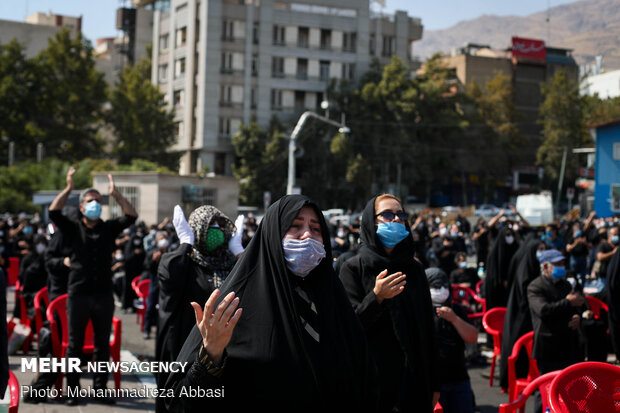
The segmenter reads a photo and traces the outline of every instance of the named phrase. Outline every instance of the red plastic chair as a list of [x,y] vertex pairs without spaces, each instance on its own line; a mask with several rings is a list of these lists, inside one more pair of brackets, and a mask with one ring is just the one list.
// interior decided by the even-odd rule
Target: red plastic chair
[[137,291],[137,286],[140,281],[141,276],[137,276],[132,279],[131,286],[134,291]]
[[439,402],[436,403],[433,413],[444,413],[443,407],[441,406]]
[[604,302],[603,301],[592,296],[586,295],[586,298],[590,307],[590,308],[594,314],[594,319],[599,319],[601,310],[604,310],[605,312],[609,312],[608,305]]
[[7,286],[11,286],[16,285],[18,279],[20,264],[20,258],[16,257],[9,257],[9,265],[7,269]]
[[[512,352],[507,361],[508,365],[508,380],[509,388],[508,390],[510,402],[514,401],[527,385],[540,376],[536,360],[531,357],[533,344],[534,332],[531,331],[519,338],[515,343],[513,347]],[[519,354],[523,348],[526,350],[529,362],[528,376],[525,378],[516,378],[516,362],[519,356]]]
[[[468,318],[473,319],[481,319],[486,311],[486,300],[478,296],[471,288],[459,285],[460,284],[452,284],[452,297],[454,301],[465,307],[468,311]],[[480,308],[472,308],[472,300],[477,304],[474,306]],[[481,311],[474,311],[479,310]]]
[[510,413],[519,411],[523,413],[525,412],[525,406],[528,399],[534,392],[537,388],[540,392],[543,409],[543,413],[549,405],[549,389],[553,380],[562,370],[558,370],[556,371],[550,372],[538,377],[528,384],[527,385],[517,399],[508,403],[500,404],[499,409],[499,413]]
[[134,289],[138,298],[138,302],[133,305],[136,309],[137,321],[141,323],[141,331],[143,330],[145,318],[145,314],[147,306],[147,299],[148,299],[151,280],[146,278],[145,280],[139,281]]
[[481,292],[481,288],[483,283],[483,280],[481,280],[477,282],[475,288],[476,293],[480,296]]
[[43,325],[43,307],[46,308],[49,306],[49,300],[48,289],[49,288],[45,287],[38,291],[34,298],[35,318],[35,325],[34,334],[38,335],[38,331],[39,332]]
[[620,412],[620,368],[607,363],[595,362],[581,362],[563,369],[551,383],[549,391],[549,402],[552,411],[557,413],[572,412],[589,412],[594,413],[603,412],[607,413]]
[[493,387],[494,374],[497,356],[501,355],[501,348],[502,334],[506,309],[505,307],[497,307],[483,313],[482,324],[485,331],[493,337],[493,352],[489,382],[489,386]]
[[16,377],[12,371],[9,371],[9,375],[8,388],[10,396],[9,406],[8,409],[8,413],[17,413],[18,411],[20,396],[20,389],[18,381]]
[[21,294],[23,288],[18,279],[15,284],[15,302],[20,308],[20,316],[19,320],[20,324],[31,328],[30,333],[22,345],[22,350],[24,354],[28,353],[31,343],[33,339],[33,334],[30,317],[28,317],[27,310],[26,302],[25,298]]
[[[46,315],[50,325],[52,344],[52,350],[54,357],[65,357],[68,346],[68,328],[66,306],[67,294],[63,294],[51,302],[47,309]],[[113,361],[120,362],[121,339],[122,321],[116,317],[113,317],[112,339],[110,342],[110,355]],[[94,337],[92,323],[90,320],[86,329],[83,351],[84,354],[92,354],[94,351]],[[121,373],[119,368],[113,373],[116,389],[120,389],[121,379]],[[61,390],[63,376],[60,372],[56,383],[56,387]],[[59,320],[62,333],[62,337],[58,337],[58,328],[57,317]]]

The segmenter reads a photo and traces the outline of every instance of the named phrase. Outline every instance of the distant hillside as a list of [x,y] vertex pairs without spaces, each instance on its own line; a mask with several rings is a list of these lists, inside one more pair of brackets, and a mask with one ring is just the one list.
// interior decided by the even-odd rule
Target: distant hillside
[[547,11],[536,13],[526,17],[485,15],[459,23],[447,29],[441,30],[425,30],[421,41],[414,43],[414,54],[424,59],[436,52],[450,53],[452,49],[462,47],[466,43],[486,44],[498,49],[509,47],[512,36],[537,38],[545,40],[548,46],[573,49],[573,55],[579,64],[592,63],[596,55],[603,55],[603,68],[607,70],[620,69],[620,0],[582,0],[573,3],[557,6],[550,9],[550,25],[546,23]]

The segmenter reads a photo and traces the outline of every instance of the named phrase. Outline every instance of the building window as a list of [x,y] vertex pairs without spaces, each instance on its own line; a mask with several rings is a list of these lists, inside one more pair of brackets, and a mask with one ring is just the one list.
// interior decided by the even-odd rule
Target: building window
[[299,27],[298,32],[298,47],[303,48],[308,48],[309,46],[309,28],[307,27]]
[[186,26],[176,30],[176,44],[175,42],[176,47],[182,47],[186,45],[187,35],[187,30]]
[[234,22],[231,20],[224,20],[222,24],[222,40],[229,41],[234,40]]
[[254,22],[253,26],[252,33],[253,44],[259,44],[259,24],[258,22]]
[[169,46],[169,35],[167,34],[163,34],[165,35],[161,35],[159,39],[159,48],[160,52],[163,52],[168,50]]
[[251,108],[254,109],[257,107],[256,99],[257,97],[257,92],[256,88],[251,88],[250,95],[250,100]]
[[308,59],[302,58],[298,58],[297,61],[297,79],[303,80],[307,80],[308,78]]
[[615,161],[619,161],[620,159],[620,143],[614,143],[613,146],[613,160]]
[[282,108],[282,90],[272,89],[271,94],[271,105],[272,109],[277,110]]
[[394,48],[395,40],[394,36],[383,36],[383,41],[382,56],[387,57],[391,57],[394,53]]
[[224,153],[216,153],[215,156],[214,167],[214,171],[216,175],[224,175],[226,171],[226,154]]
[[342,69],[341,78],[346,80],[350,80],[354,79],[355,73],[355,64],[353,63],[343,63],[342,65]]
[[175,90],[173,94],[173,103],[175,107],[179,107],[184,105],[185,101],[184,90],[180,89],[182,90]]
[[178,121],[174,123],[174,134],[176,137],[180,137],[184,135],[184,125],[183,121]]
[[320,39],[320,48],[326,50],[332,49],[331,48],[331,30],[327,29],[323,29],[321,30]]
[[330,76],[330,62],[328,61],[320,61],[319,72],[320,79],[321,81],[325,81],[329,80]]
[[[139,210],[139,187],[133,186],[122,186],[116,185],[115,187],[136,210]],[[120,217],[124,215],[122,208],[118,203],[114,197],[109,197],[110,201],[110,214],[112,218]]]
[[224,73],[232,73],[233,71],[233,66],[232,62],[233,60],[233,56],[232,52],[222,52],[221,57],[221,72]]
[[252,56],[251,67],[251,72],[252,76],[258,76],[258,56],[257,54],[253,54]]
[[160,66],[159,64],[158,76],[159,82],[162,83],[166,83],[168,79],[168,64],[161,64]]
[[220,106],[231,106],[232,104],[232,87],[229,85],[223,85],[221,86],[220,87]]
[[284,58],[282,57],[273,57],[272,60],[272,77],[279,78],[285,77],[284,76]]
[[230,118],[220,117],[218,123],[218,133],[220,138],[230,138],[231,130],[231,120]]
[[185,72],[185,58],[180,58],[175,61],[175,78],[178,78],[184,76]]
[[376,39],[374,34],[371,34],[369,38],[369,54],[372,56],[374,56],[376,51]]
[[350,52],[356,52],[356,47],[357,37],[355,32],[345,32],[343,35],[343,51]]
[[284,45],[285,43],[285,28],[284,26],[274,25],[273,30],[273,44],[276,45]]

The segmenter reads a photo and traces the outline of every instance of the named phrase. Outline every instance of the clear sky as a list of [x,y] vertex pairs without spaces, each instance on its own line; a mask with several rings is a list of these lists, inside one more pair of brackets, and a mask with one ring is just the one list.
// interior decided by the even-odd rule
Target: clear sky
[[[573,2],[573,0],[431,0],[386,0],[385,12],[391,13],[395,10],[406,10],[409,15],[421,18],[425,29],[442,29],[447,28],[461,21],[477,17],[483,14],[508,15],[524,16],[547,9],[547,5],[553,7],[561,4]],[[129,5],[129,0],[0,0],[0,19],[23,21],[26,15],[36,12],[49,12],[72,16],[83,16],[83,34],[93,42],[99,37],[113,37],[118,33],[115,29],[115,10],[124,4]],[[378,6],[373,4],[373,10],[378,10]]]

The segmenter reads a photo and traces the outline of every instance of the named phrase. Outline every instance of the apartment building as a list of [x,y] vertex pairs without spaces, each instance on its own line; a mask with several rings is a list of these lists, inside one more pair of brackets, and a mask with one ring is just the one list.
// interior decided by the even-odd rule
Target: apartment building
[[234,156],[231,138],[242,124],[254,117],[265,127],[274,115],[285,121],[294,120],[305,110],[318,110],[330,79],[357,80],[367,71],[374,57],[386,65],[394,54],[399,56],[415,70],[420,65],[412,56],[413,41],[421,39],[422,27],[420,19],[412,18],[402,11],[390,16],[373,14],[370,9],[369,0],[310,0],[288,1],[264,0],[171,0],[168,10],[154,12],[152,81],[165,92],[169,105],[175,109],[177,145],[172,149],[182,151],[180,174],[191,174],[205,167],[219,175],[231,175]]

